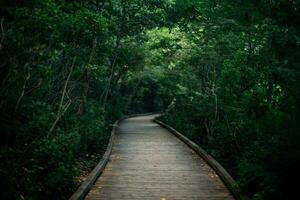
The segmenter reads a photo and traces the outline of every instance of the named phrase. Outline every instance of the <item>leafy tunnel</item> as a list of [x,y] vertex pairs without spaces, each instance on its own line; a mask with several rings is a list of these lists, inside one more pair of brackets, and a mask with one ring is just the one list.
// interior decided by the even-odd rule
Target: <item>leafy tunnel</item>
[[293,0],[152,0],[2,0],[0,4],[0,132],[0,199],[68,199],[84,178],[100,159],[107,146],[111,124],[122,116],[135,113],[165,112],[161,120],[173,126],[205,149],[224,166],[237,181],[244,193],[254,200],[298,199],[297,184],[291,184],[292,180],[299,180],[300,154],[300,89],[300,0]]

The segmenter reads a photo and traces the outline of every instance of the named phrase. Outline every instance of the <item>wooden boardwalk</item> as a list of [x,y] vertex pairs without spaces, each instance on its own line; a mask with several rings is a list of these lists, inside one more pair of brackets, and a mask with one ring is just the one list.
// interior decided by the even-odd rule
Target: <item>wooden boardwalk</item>
[[152,121],[154,115],[149,116],[135,117],[121,121],[118,133],[115,136],[114,145],[110,159],[104,171],[86,197],[87,200],[110,199],[124,200],[135,199],[168,200],[183,199],[192,200],[190,199],[205,200],[232,200],[234,199],[227,188],[213,170],[191,149],[168,131]]

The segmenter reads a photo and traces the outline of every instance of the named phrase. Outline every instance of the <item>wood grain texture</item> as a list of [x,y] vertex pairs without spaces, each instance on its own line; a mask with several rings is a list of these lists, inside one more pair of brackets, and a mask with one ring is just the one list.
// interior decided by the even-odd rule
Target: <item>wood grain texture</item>
[[193,199],[224,200],[230,200],[234,199],[229,191],[213,169],[196,153],[180,140],[168,131],[152,121],[156,115],[140,116],[127,119],[122,121],[116,134],[110,159],[103,172],[94,185],[86,197],[87,200],[108,199],[154,199],[158,200]]
[[165,128],[186,144],[198,154],[202,158],[210,165],[223,181],[227,187],[231,192],[234,195],[235,199],[242,200],[249,200],[250,198],[241,194],[240,189],[238,185],[228,172],[212,157],[203,149],[192,141],[170,126],[154,118],[154,122],[158,123],[160,125]]

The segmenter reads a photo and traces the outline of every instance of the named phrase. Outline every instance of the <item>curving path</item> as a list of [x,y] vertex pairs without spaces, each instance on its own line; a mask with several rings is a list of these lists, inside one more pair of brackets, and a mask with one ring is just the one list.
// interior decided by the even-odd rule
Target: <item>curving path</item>
[[232,200],[234,199],[224,184],[212,169],[191,149],[168,131],[151,120],[156,116],[151,114],[150,116],[134,117],[121,121],[118,132],[115,136],[114,145],[110,159],[104,171],[86,197],[87,200],[108,199],[125,200],[134,199],[173,200],[177,199],[218,200]]

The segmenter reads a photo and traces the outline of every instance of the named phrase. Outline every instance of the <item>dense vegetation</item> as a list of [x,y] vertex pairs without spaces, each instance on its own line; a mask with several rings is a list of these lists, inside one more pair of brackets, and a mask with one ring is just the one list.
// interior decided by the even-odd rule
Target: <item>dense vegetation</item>
[[165,111],[164,120],[202,146],[220,162],[237,180],[243,192],[253,199],[297,199],[297,185],[290,182],[299,179],[300,157],[300,49],[300,0],[294,0],[189,0],[31,0],[25,1],[7,0],[0,3],[0,74],[1,80],[0,119],[1,141],[0,154],[0,175],[1,199],[64,199],[69,197],[79,184],[82,177],[101,156],[106,146],[111,124],[123,114]]

